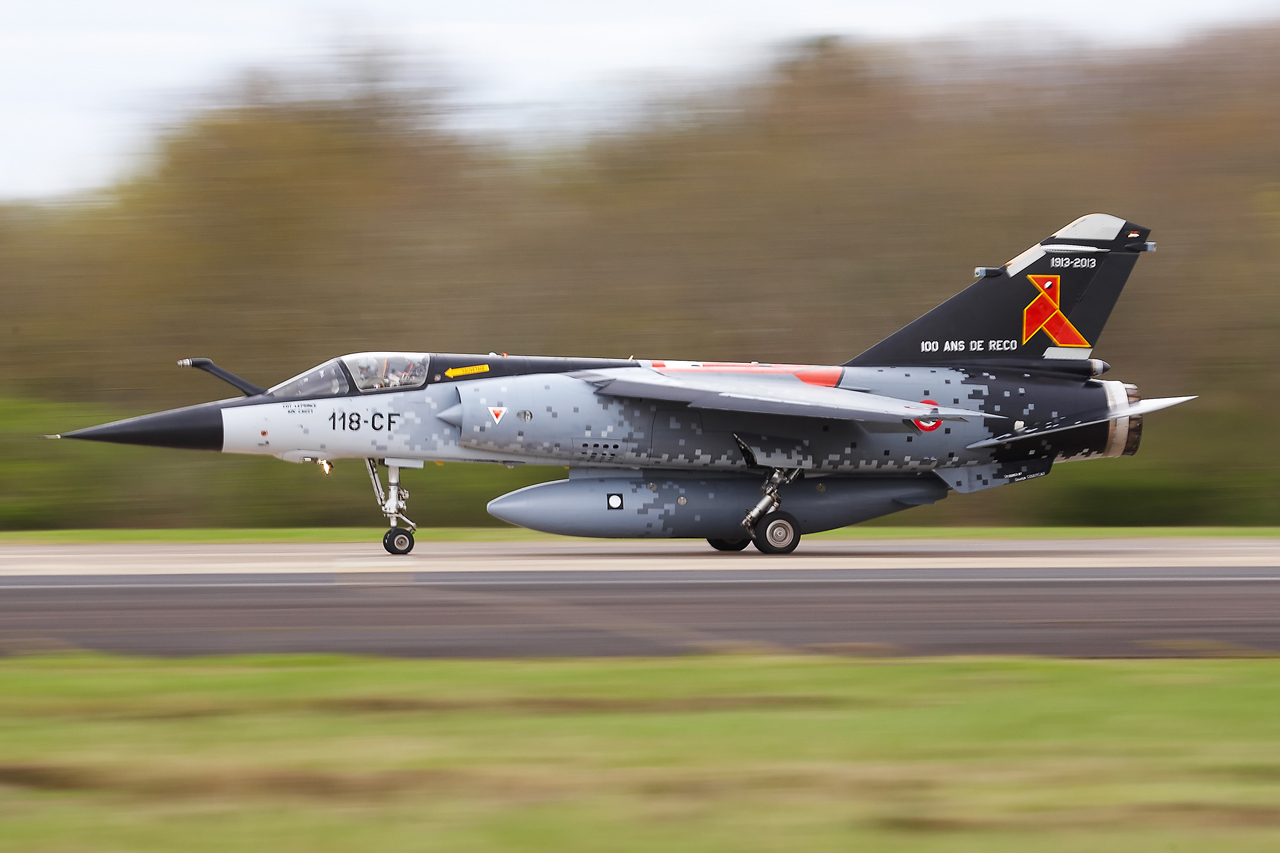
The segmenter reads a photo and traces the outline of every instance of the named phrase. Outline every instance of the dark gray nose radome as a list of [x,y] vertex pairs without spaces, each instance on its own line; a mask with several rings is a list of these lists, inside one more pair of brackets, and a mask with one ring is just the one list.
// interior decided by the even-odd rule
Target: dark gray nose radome
[[146,415],[74,431],[60,436],[65,438],[160,447],[222,451],[223,444],[222,402],[215,402]]

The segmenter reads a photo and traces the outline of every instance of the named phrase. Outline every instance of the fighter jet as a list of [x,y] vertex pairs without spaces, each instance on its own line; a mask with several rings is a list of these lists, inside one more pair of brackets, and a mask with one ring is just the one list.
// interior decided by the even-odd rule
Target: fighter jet
[[330,468],[337,459],[364,460],[378,507],[390,524],[382,542],[389,554],[408,554],[415,544],[400,471],[435,461],[566,466],[569,476],[504,494],[487,505],[491,515],[516,525],[571,537],[703,538],[719,551],[736,552],[751,544],[765,554],[791,554],[804,534],[845,526],[942,499],[1045,476],[1058,463],[1135,454],[1146,414],[1195,398],[1142,399],[1135,385],[1099,379],[1110,367],[1091,353],[1140,253],[1155,250],[1147,228],[1114,216],[1094,213],[1076,220],[1001,266],[975,268],[975,282],[936,308],[842,365],[818,365],[401,352],[366,352],[338,357],[270,388],[259,387],[199,357],[177,362],[212,373],[245,395],[69,432],[64,438],[263,455]]

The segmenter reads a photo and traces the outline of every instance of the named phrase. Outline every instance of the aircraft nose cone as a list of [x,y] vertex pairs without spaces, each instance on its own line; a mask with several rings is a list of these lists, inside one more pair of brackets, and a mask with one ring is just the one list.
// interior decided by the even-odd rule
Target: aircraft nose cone
[[171,448],[212,450],[219,451],[223,449],[222,403],[208,403],[200,405],[151,414],[87,428],[63,434],[63,438]]

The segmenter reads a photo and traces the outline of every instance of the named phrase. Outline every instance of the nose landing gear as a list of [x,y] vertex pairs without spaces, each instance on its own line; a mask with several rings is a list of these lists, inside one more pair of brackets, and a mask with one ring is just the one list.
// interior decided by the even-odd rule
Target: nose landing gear
[[[395,555],[407,554],[415,547],[413,532],[418,526],[402,514],[409,492],[400,486],[400,467],[393,465],[388,465],[388,487],[385,494],[377,470],[377,461],[373,459],[365,459],[366,466],[379,507],[390,523],[390,528],[384,536],[383,543],[388,553]],[[403,522],[407,529],[398,528],[398,522]]]

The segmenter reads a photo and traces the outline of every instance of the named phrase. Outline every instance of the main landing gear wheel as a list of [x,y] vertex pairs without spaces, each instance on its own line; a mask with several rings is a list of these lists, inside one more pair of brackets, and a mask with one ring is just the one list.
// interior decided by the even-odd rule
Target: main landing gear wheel
[[412,551],[415,543],[413,534],[409,529],[391,528],[385,534],[383,540],[384,547],[391,555],[405,555]]
[[758,550],[765,554],[788,554],[794,551],[798,546],[801,536],[796,519],[788,513],[776,511],[765,516],[756,526],[753,536],[753,543]]
[[714,549],[724,552],[739,552],[745,549],[751,542],[750,538],[736,539],[720,539],[710,538],[706,540]]

